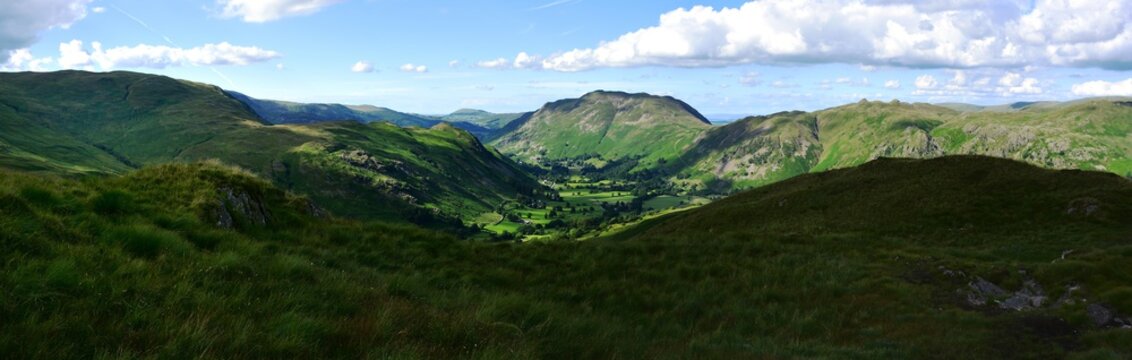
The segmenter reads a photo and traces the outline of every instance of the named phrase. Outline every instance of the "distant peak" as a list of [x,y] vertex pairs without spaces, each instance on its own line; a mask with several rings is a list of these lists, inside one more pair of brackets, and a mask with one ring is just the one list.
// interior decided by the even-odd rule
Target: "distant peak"
[[461,108],[451,113],[452,115],[465,114],[483,114],[488,113],[487,111],[478,109],[465,108]]
[[584,103],[594,101],[599,101],[612,98],[619,99],[625,99],[645,101],[653,101],[668,104],[679,108],[690,114],[702,123],[711,125],[710,121],[693,107],[685,102],[670,96],[666,96],[654,95],[646,93],[631,93],[619,91],[601,90],[595,90],[584,95],[577,99],[566,99],[553,102],[547,104],[543,109],[551,109],[559,111],[570,111]]

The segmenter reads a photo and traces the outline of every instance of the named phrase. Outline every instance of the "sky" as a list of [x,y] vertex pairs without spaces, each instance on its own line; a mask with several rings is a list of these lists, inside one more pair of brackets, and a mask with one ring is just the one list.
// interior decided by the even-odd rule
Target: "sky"
[[263,99],[379,105],[406,112],[440,114],[467,107],[499,112],[533,111],[547,102],[600,89],[674,96],[715,117],[767,114],[787,110],[817,110],[864,99],[992,104],[1116,95],[1132,96],[1132,0],[766,0],[744,1],[674,0],[485,0],[481,1],[377,0],[0,0],[0,71],[130,70],[208,83]]

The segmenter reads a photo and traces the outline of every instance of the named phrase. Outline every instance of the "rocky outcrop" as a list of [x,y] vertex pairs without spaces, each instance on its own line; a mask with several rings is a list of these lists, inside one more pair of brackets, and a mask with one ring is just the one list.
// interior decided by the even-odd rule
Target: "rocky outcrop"
[[1086,306],[1086,313],[1095,326],[1100,327],[1132,329],[1132,317],[1122,317],[1114,310],[1107,306],[1096,303]]
[[[1019,271],[1024,280],[1021,289],[1011,292],[979,276],[974,276],[964,289],[957,290],[966,305],[975,308],[983,308],[992,307],[1000,310],[1020,312],[1049,309],[1086,303],[1085,314],[1097,328],[1115,328],[1132,329],[1132,317],[1121,316],[1117,311],[1110,307],[1099,303],[1089,303],[1089,300],[1079,294],[1080,287],[1075,284],[1066,285],[1064,293],[1055,301],[1050,301],[1049,297],[1041,285],[1034,279],[1029,277],[1025,271]],[[940,266],[940,271],[947,277],[966,277],[962,271],[951,270]],[[1071,252],[1067,251],[1063,253],[1062,259]]]
[[216,226],[222,228],[231,229],[236,227],[239,221],[244,221],[251,225],[258,226],[266,226],[270,221],[270,214],[264,205],[262,200],[243,189],[238,189],[231,187],[225,186],[218,189],[220,199],[220,204],[216,212]]

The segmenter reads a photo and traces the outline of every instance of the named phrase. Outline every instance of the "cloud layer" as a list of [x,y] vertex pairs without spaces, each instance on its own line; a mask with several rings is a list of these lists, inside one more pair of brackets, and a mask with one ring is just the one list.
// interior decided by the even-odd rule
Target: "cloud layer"
[[341,2],[345,0],[217,0],[217,4],[222,6],[219,16],[226,18],[239,18],[244,22],[259,23],[272,21],[291,16],[306,15],[317,12],[323,8]]
[[86,6],[92,0],[38,0],[34,1],[0,1],[0,64],[7,63],[16,50],[26,48],[36,41],[39,33],[52,28],[65,28],[82,19],[86,16]]
[[[1132,0],[1037,0],[1031,9],[1028,1],[973,1],[969,0],[912,2],[888,0],[762,0],[749,2],[737,8],[716,9],[703,6],[675,10],[661,15],[657,25],[632,32],[593,48],[575,49],[541,58],[523,53],[509,64],[503,59],[480,62],[481,67],[537,68],[560,71],[579,71],[604,67],[662,66],[691,67],[711,67],[755,63],[841,63],[911,67],[959,68],[990,67],[1010,68],[1031,65],[1132,69]],[[528,59],[525,66],[518,66],[522,57]]]
[[1117,82],[1101,81],[1091,81],[1074,85],[1071,90],[1074,95],[1083,96],[1132,96],[1132,78]]
[[223,42],[216,44],[208,44],[191,48],[182,48],[159,45],[149,45],[143,44],[130,47],[125,46],[106,49],[98,42],[91,42],[91,50],[84,49],[83,41],[73,40],[69,42],[60,44],[58,63],[61,68],[91,68],[95,65],[104,70],[119,68],[162,68],[187,64],[200,66],[223,65],[244,65],[266,61],[281,57],[279,53],[257,47],[238,46]]

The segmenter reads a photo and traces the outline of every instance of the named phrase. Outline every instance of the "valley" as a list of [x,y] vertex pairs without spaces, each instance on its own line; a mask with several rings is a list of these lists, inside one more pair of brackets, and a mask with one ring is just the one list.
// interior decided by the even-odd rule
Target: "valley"
[[264,101],[209,85],[140,73],[63,71],[50,73],[0,73],[0,277],[2,325],[0,352],[18,357],[415,358],[775,358],[810,357],[853,358],[1121,358],[1132,354],[1132,279],[1125,269],[1132,252],[1132,140],[1132,109],[1123,98],[1107,98],[988,109],[957,105],[865,101],[813,112],[782,112],[713,126],[688,104],[670,97],[603,91],[551,102],[534,112],[499,114],[464,109],[448,115],[414,115],[380,107]]

